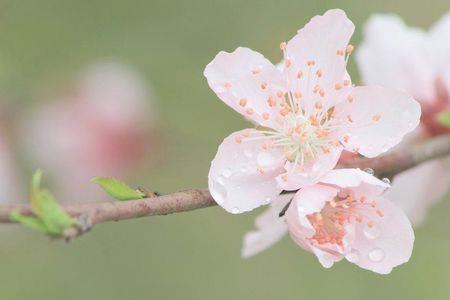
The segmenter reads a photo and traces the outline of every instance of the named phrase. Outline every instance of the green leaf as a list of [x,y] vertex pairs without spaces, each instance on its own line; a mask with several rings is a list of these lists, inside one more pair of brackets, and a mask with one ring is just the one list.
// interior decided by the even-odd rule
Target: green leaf
[[39,219],[35,217],[23,215],[16,211],[13,211],[10,215],[10,219],[13,221],[20,223],[26,227],[30,228],[31,229],[39,231],[43,233],[47,233],[47,229],[44,223]]
[[90,181],[99,185],[104,191],[112,197],[118,200],[124,201],[129,200],[141,199],[146,196],[143,192],[134,189],[130,187],[124,183],[114,178],[110,177],[95,177]]
[[32,180],[31,201],[31,206],[34,213],[37,217],[44,225],[47,233],[51,235],[59,235],[68,227],[75,225],[75,220],[70,217],[61,207],[50,192],[48,190],[39,188],[42,176],[42,171],[38,170],[33,176]]
[[449,110],[443,112],[440,114],[439,115],[437,119],[440,124],[442,125],[450,128],[450,109],[447,109]]

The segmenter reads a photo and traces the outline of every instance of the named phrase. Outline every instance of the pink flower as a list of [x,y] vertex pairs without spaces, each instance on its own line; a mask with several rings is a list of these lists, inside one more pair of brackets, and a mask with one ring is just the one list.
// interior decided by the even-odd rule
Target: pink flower
[[78,81],[72,93],[66,95],[59,101],[44,105],[28,117],[25,126],[25,143],[34,165],[46,171],[56,183],[55,193],[63,201],[77,201],[81,199],[92,200],[105,194],[89,180],[95,176],[113,176],[125,179],[135,172],[140,165],[145,163],[155,146],[152,134],[155,124],[155,113],[150,96],[139,76],[126,66],[118,63],[105,63],[92,66]]
[[[376,84],[399,89],[410,94],[422,104],[422,118],[418,129],[407,138],[408,143],[400,145],[407,147],[428,137],[450,132],[448,128],[444,127],[437,122],[437,115],[450,107],[450,13],[446,13],[428,32],[418,28],[407,27],[399,17],[394,15],[375,15],[366,23],[364,40],[357,54],[357,61],[363,79],[366,84]],[[413,223],[417,225],[422,222],[426,214],[427,209],[444,197],[450,183],[450,166],[443,160],[436,160],[416,167],[396,176],[393,180],[388,196],[405,210]]]
[[408,261],[413,250],[414,235],[410,222],[401,209],[381,195],[389,185],[358,169],[340,169],[332,171],[320,180],[319,184],[304,188],[297,192],[292,203],[286,213],[286,220],[289,232],[293,240],[301,247],[315,254],[323,266],[327,268],[344,258],[362,268],[382,274],[390,273],[392,268]]
[[204,70],[209,85],[222,101],[257,125],[256,129],[247,129],[233,133],[223,141],[211,165],[209,176],[209,188],[216,202],[232,214],[249,211],[261,205],[270,203],[282,190],[295,190],[314,183],[335,166],[344,149],[372,158],[386,151],[401,141],[402,137],[417,126],[420,114],[420,106],[406,94],[377,86],[367,87],[354,87],[346,70],[347,60],[353,49],[348,43],[355,27],[342,10],[330,10],[322,16],[316,16],[287,43],[280,44],[284,55],[284,65],[281,71],[260,54],[247,48],[238,48],[232,53],[220,52]]

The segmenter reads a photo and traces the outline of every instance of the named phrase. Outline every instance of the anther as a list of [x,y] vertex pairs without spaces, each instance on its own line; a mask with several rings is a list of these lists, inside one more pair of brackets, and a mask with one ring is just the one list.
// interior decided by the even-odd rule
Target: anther
[[228,89],[232,87],[232,84],[228,82],[227,81],[224,85],[224,87]]
[[246,111],[246,112],[248,115],[252,115],[254,112],[254,110],[252,108],[248,108]]
[[290,108],[288,107],[283,108],[281,111],[280,109],[280,113],[282,116],[286,116],[290,111]]
[[267,88],[267,83],[261,83],[261,89],[263,89],[263,90]]
[[246,103],[247,105],[247,100],[245,98],[241,98],[243,99],[240,99],[239,104],[240,106],[245,107]]
[[339,90],[343,87],[338,83],[335,84],[335,89],[338,90]]
[[269,118],[269,113],[265,112],[262,114],[262,116],[264,120],[268,120]]
[[379,115],[373,115],[372,118],[373,121],[379,121],[381,117],[381,115],[377,114]]
[[287,43],[285,42],[281,42],[279,48],[280,46],[280,50],[284,51],[286,49],[287,45]]
[[349,86],[350,84],[350,80],[344,80],[343,84],[345,85],[343,86]]
[[353,52],[354,48],[354,46],[350,44],[348,46],[347,44],[346,51],[349,55],[350,54]]
[[276,102],[271,95],[270,95],[267,101],[269,106],[272,107],[274,107],[276,104]]

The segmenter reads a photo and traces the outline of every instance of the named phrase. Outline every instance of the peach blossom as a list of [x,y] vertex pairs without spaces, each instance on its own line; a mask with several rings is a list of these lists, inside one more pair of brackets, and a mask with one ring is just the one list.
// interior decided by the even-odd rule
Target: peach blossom
[[[366,84],[379,84],[387,87],[396,88],[410,94],[419,101],[422,107],[422,118],[419,127],[407,139],[407,143],[403,143],[398,147],[408,147],[426,138],[450,132],[450,130],[439,124],[436,117],[442,112],[450,107],[450,13],[447,13],[426,32],[420,28],[408,27],[397,15],[376,15],[370,18],[365,27],[364,39],[356,54],[358,64],[363,80]],[[422,223],[429,208],[443,198],[450,185],[450,165],[443,160],[436,160],[415,167],[394,177],[391,188],[387,195],[404,209],[415,226]]]
[[205,69],[204,73],[210,87],[222,101],[254,123],[257,128],[247,129],[233,133],[224,140],[211,164],[208,180],[210,190],[216,202],[230,213],[241,213],[271,202],[283,190],[295,190],[315,183],[335,166],[343,150],[359,153],[367,157],[375,157],[399,143],[404,135],[413,130],[419,122],[421,106],[405,93],[377,86],[354,87],[346,70],[347,60],[354,47],[348,44],[355,27],[342,10],[330,10],[322,16],[316,16],[287,43],[281,43],[284,64],[281,71],[260,54],[247,48],[238,48],[232,53],[220,52]]
[[404,212],[393,203],[382,196],[383,191],[388,187],[386,183],[358,169],[339,169],[330,172],[320,180],[319,184],[303,188],[297,192],[286,214],[286,220],[289,232],[293,240],[302,248],[315,254],[322,265],[327,268],[331,267],[335,262],[345,259],[363,268],[382,274],[390,273],[392,268],[408,261],[412,253],[414,238],[414,234],[410,223]]

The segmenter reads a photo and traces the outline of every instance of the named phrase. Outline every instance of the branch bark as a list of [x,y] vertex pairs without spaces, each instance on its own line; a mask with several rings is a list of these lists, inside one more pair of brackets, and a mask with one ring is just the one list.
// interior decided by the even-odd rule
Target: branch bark
[[[64,206],[64,209],[72,216],[76,218],[81,222],[80,228],[77,232],[73,232],[67,235],[72,236],[80,234],[88,230],[93,226],[100,223],[130,219],[149,216],[162,215],[188,211],[206,207],[215,206],[215,202],[207,189],[194,189],[160,196],[156,196],[138,200],[126,201],[111,201],[73,204]],[[372,168],[378,176],[384,176],[391,177],[407,169],[415,166],[423,162],[443,157],[450,155],[450,133],[427,140],[425,143],[405,149],[404,148],[379,157],[370,159],[366,158],[357,158],[345,163],[340,163],[338,167],[345,168]],[[10,216],[11,212],[18,211],[26,215],[33,215],[32,211],[29,205],[12,204],[2,204],[0,207],[0,223],[11,223]]]

